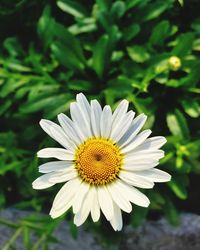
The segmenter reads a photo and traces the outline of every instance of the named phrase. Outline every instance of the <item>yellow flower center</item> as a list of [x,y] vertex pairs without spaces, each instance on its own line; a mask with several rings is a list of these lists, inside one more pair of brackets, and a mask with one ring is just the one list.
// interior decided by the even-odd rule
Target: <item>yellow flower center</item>
[[91,138],[79,146],[76,152],[75,157],[75,166],[81,179],[91,184],[97,185],[101,185],[109,183],[116,179],[121,168],[123,157],[120,151],[119,147],[110,140],[102,138]]

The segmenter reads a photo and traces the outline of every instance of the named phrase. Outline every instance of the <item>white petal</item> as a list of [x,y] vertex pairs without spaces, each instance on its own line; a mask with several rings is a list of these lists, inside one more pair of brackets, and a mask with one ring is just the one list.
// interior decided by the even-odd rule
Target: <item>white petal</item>
[[37,154],[37,156],[40,158],[56,158],[60,160],[68,160],[70,161],[74,159],[74,154],[70,151],[65,149],[59,148],[47,148],[40,150]]
[[76,132],[74,128],[74,125],[71,119],[64,114],[62,113],[58,115],[58,120],[66,134],[76,145],[78,145],[82,142],[81,139]]
[[92,100],[91,103],[91,123],[93,134],[97,137],[99,137],[101,135],[100,126],[100,122],[102,111],[102,109],[98,101],[96,100]]
[[154,185],[154,183],[150,180],[147,179],[142,176],[141,176],[139,171],[136,173],[125,171],[121,170],[119,175],[120,179],[121,179],[125,182],[136,187],[143,188],[152,188]]
[[171,175],[166,172],[159,169],[153,168],[155,169],[150,169],[145,171],[141,171],[137,173],[151,181],[156,182],[167,182],[171,180]]
[[51,217],[54,218],[55,218],[61,215],[65,212],[71,207],[74,196],[76,193],[81,183],[79,179],[77,178],[70,181],[63,185],[63,186],[59,191],[55,197],[50,213]]
[[40,121],[40,125],[47,134],[50,135],[50,136],[64,147],[67,148],[71,147],[70,146],[68,142],[68,139],[63,130],[60,126],[55,123],[48,120],[43,119]]
[[103,110],[101,117],[100,123],[101,131],[101,136],[105,138],[109,138],[111,130],[112,124],[112,112],[110,106],[106,105]]
[[54,174],[52,173],[47,173],[49,174],[45,174],[37,178],[32,184],[33,189],[45,189],[54,185],[56,184],[51,182],[50,183],[49,178]]
[[135,172],[136,171],[140,171],[149,169],[154,167],[158,165],[160,163],[157,161],[146,161],[146,162],[143,160],[139,160],[141,161],[129,161],[129,162],[124,164],[123,167],[124,170]]
[[93,190],[89,190],[89,192],[87,193],[81,209],[76,215],[75,213],[74,220],[74,224],[77,226],[79,226],[83,224],[87,218],[90,212],[90,210],[92,205],[93,199],[93,194],[95,194],[91,191]]
[[149,130],[145,130],[138,135],[127,145],[123,148],[121,150],[122,153],[126,153],[131,151],[133,150],[147,139],[147,138],[151,133],[152,131],[148,129]]
[[113,215],[113,202],[111,197],[106,187],[104,186],[102,187],[97,187],[98,197],[100,207],[107,220],[108,220],[112,219]]
[[91,216],[93,221],[96,222],[99,220],[100,216],[100,208],[98,200],[98,195],[96,187],[93,187],[93,191],[94,193],[93,198],[93,202],[91,204]]
[[52,208],[49,214],[50,214],[51,218],[53,218],[53,219],[57,218],[62,215],[66,212],[67,212],[67,211],[72,205],[72,199],[67,202],[66,201],[63,203],[62,204],[63,206],[57,209],[54,209]]
[[90,186],[88,186],[90,185],[84,182],[82,182],[76,195],[73,202],[73,211],[74,213],[78,213],[80,210],[84,199],[88,191]]
[[122,191],[118,188],[117,184],[114,183],[107,186],[108,190],[110,193],[113,200],[117,205],[118,206],[124,211],[128,213],[130,213],[132,210],[132,206],[130,202],[125,198],[123,193],[120,192]]
[[78,176],[77,172],[74,168],[72,165],[71,167],[67,168],[69,169],[61,172],[56,172],[54,176],[53,174],[53,176],[49,178],[49,181],[53,183],[60,183],[68,181],[72,179],[73,179]]
[[110,137],[116,142],[118,142],[121,138],[126,132],[127,130],[130,126],[134,117],[135,113],[133,111],[129,111],[127,114],[123,115],[122,114],[121,120],[119,120],[118,124],[112,126],[112,129]]
[[87,138],[92,136],[92,133],[90,127],[90,123],[84,115],[84,114],[80,109],[79,105],[76,103],[71,103],[70,106],[70,111],[72,119],[74,122],[74,126],[79,136],[82,140],[83,141]]
[[127,112],[129,103],[128,102],[127,100],[122,100],[115,110],[113,114],[113,122],[114,126],[118,123],[118,119],[121,119],[121,116]]
[[143,151],[131,153],[127,153],[125,160],[125,163],[128,163],[133,162],[137,160],[141,160],[145,161],[149,160],[150,161],[157,161],[162,158],[164,157],[164,151],[162,150],[157,150],[153,151],[147,150],[145,150]]
[[126,195],[128,200],[129,200],[133,203],[139,206],[146,207],[148,207],[150,203],[149,199],[141,192],[137,189],[119,180],[118,180],[117,184],[119,185],[119,189],[120,187]]
[[114,214],[113,218],[110,221],[110,222],[112,226],[115,231],[121,231],[123,224],[121,211],[119,207],[115,204],[113,203],[114,210]]
[[160,148],[165,144],[167,140],[166,141],[165,137],[159,136],[155,136],[157,137],[152,137],[147,139],[139,146],[134,150],[134,152],[137,151],[137,152],[143,150],[155,150]]
[[70,161],[52,161],[54,162],[50,162],[40,165],[39,168],[39,172],[42,173],[49,173],[55,171],[62,171],[68,169],[68,167],[73,166],[74,163]]
[[138,133],[141,129],[146,121],[147,117],[146,115],[142,114],[138,116],[133,120],[131,125],[127,131],[124,135],[120,140],[118,143],[121,147],[123,147],[128,144],[129,144]]
[[91,109],[89,104],[84,94],[82,93],[78,94],[77,93],[76,99],[81,111],[82,111],[88,122],[90,121],[90,117]]
[[61,132],[59,131],[54,127],[50,127],[50,130],[55,137],[57,141],[58,142],[64,147],[67,149],[74,149],[75,147],[75,146],[71,141],[70,143],[70,139],[65,136],[64,131],[63,133],[59,133]]
[[43,119],[41,119],[39,123],[43,130],[50,136],[54,139],[55,139],[54,136],[53,137],[51,130],[50,132],[50,127],[54,126],[59,130],[61,129],[62,130],[60,127],[60,126],[53,122],[49,120]]

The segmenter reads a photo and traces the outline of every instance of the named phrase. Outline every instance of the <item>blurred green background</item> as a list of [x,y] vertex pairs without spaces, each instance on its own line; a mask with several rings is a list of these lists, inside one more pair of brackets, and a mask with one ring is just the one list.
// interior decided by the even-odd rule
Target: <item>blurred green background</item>
[[[200,165],[198,160],[200,147],[200,132],[198,120],[200,112],[199,100],[200,88],[198,84],[200,80],[200,0],[183,1],[179,0],[128,0],[124,1],[98,0],[39,0],[0,0],[0,7],[0,180],[0,209],[11,207],[27,210],[48,213],[50,209],[54,196],[61,186],[39,192],[32,189],[31,182],[39,176],[37,166],[42,163],[36,157],[36,153],[41,147],[54,145],[52,140],[47,137],[38,124],[41,118],[56,120],[56,115],[62,112],[69,114],[69,105],[77,93],[82,92],[90,99],[97,98],[103,106],[106,102],[114,108],[120,100],[124,98],[130,101],[130,107],[139,114],[144,113],[149,116],[146,128],[153,129],[153,135],[162,135],[167,137],[168,142],[164,148],[166,156],[161,162],[160,168],[165,170],[173,176],[170,183],[157,185],[154,189],[146,192],[151,201],[150,208],[144,209],[135,206],[131,215],[124,214],[124,223],[138,226],[145,218],[156,219],[164,213],[171,224],[178,224],[180,212],[189,212],[200,213],[200,208],[197,202],[200,198],[199,181]],[[0,219],[0,222],[21,231],[24,237],[25,249],[30,249],[29,233],[33,231],[38,235],[40,241],[35,243],[35,250],[39,245],[48,250],[48,243],[56,240],[52,235],[53,231],[62,220],[67,220],[74,238],[77,234],[77,230],[73,223],[73,213],[69,212],[57,221],[46,217],[31,216],[17,224]],[[106,245],[111,236],[118,238],[104,219],[94,225],[89,219],[84,227],[96,233]],[[15,241],[11,239],[10,246]]]

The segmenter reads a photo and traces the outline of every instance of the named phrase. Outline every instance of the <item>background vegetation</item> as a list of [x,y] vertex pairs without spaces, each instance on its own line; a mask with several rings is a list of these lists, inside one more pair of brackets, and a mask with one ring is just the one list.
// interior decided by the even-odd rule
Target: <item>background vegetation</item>
[[[107,103],[114,108],[119,100],[125,98],[129,100],[131,109],[136,110],[138,114],[143,112],[148,115],[147,127],[153,129],[153,135],[163,135],[167,137],[168,142],[164,149],[167,155],[161,162],[161,168],[171,173],[173,179],[170,183],[156,185],[156,189],[146,192],[151,201],[150,209],[143,209],[135,206],[131,215],[124,215],[125,223],[137,226],[147,217],[154,220],[164,213],[171,223],[177,224],[179,219],[178,215],[180,211],[200,212],[199,208],[196,202],[200,197],[198,181],[200,170],[200,166],[198,160],[200,147],[198,118],[200,113],[199,98],[200,89],[198,85],[200,78],[200,18],[199,14],[200,4],[198,0],[187,1],[181,6],[183,1],[171,0],[128,0],[124,1],[98,0],[57,0],[21,0],[11,1],[1,0],[0,5],[0,118],[0,208],[15,207],[26,210],[48,212],[54,197],[60,186],[40,192],[33,190],[31,186],[32,181],[39,175],[37,169],[39,164],[35,154],[41,147],[54,145],[52,140],[47,137],[38,124],[41,118],[56,120],[56,115],[62,112],[68,114],[70,103],[78,92],[84,92],[89,99],[96,98],[103,104]],[[21,221],[17,224],[1,219],[1,222],[17,230],[4,249],[9,249],[19,234],[23,234],[24,238],[25,249],[37,249],[41,245],[44,249],[48,249],[48,242],[57,240],[52,237],[52,233],[61,220],[68,220],[72,235],[76,237],[76,228],[72,222],[72,216],[69,211],[66,216],[56,220],[52,220],[47,216],[31,216]],[[103,219],[95,225],[88,220],[85,227],[101,236],[105,245],[112,236],[119,241],[122,234],[117,236]],[[34,231],[39,237],[34,246],[30,245],[30,231]]]

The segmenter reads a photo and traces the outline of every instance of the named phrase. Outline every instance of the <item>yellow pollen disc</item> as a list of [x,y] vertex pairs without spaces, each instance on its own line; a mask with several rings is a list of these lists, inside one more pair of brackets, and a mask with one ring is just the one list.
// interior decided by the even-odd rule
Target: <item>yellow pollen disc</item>
[[118,146],[111,141],[103,138],[91,138],[79,146],[76,152],[75,157],[75,166],[81,179],[91,184],[97,185],[101,185],[109,183],[116,179],[121,168],[123,157]]

